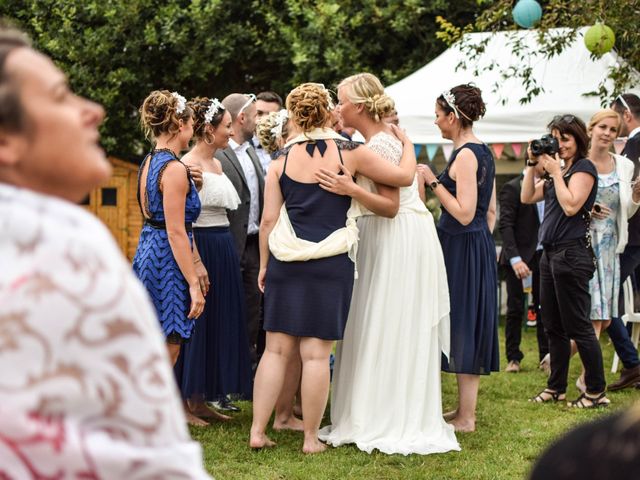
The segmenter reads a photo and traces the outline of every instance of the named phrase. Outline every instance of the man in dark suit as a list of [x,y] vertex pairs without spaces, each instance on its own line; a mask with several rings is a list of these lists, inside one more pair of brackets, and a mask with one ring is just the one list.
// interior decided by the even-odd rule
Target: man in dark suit
[[[538,230],[543,216],[544,202],[532,205],[521,203],[520,198],[522,174],[503,185],[499,193],[500,215],[498,223],[503,242],[499,262],[506,274],[507,297],[507,310],[505,334],[506,338],[507,372],[518,372],[524,355],[520,349],[522,321],[524,314],[525,293],[523,289],[523,280],[530,276],[533,298],[533,305],[538,316],[536,324],[540,359],[541,362],[548,352],[548,342],[539,315],[539,261],[542,251],[538,241]],[[539,176],[543,172],[536,172]]]
[[250,142],[253,136],[256,123],[256,96],[234,93],[224,98],[222,103],[231,116],[234,135],[226,149],[216,153],[216,158],[221,162],[223,171],[237,190],[241,202],[238,208],[227,212],[238,255],[240,259],[247,310],[247,329],[252,358],[256,362],[256,344],[259,330],[261,294],[257,282],[260,264],[258,234],[263,204],[264,182],[264,172],[255,151]]
[[[635,164],[634,177],[637,181],[640,168],[640,99],[635,94],[624,94],[617,97],[611,106],[620,115],[621,121],[619,136],[628,138],[622,153]],[[613,391],[640,384],[640,361],[637,350],[631,341],[628,332],[620,318],[613,318],[607,331],[623,366],[619,380],[608,385],[608,390]],[[620,268],[621,286],[640,264],[640,215],[636,214],[629,219],[628,230],[629,234],[627,246],[620,256]]]

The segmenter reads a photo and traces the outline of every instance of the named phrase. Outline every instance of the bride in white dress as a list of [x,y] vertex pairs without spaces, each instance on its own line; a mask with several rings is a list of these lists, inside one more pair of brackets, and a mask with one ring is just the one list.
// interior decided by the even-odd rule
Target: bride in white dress
[[[343,168],[343,176],[324,170],[318,179],[324,188],[335,193],[350,195],[362,204],[363,215],[358,221],[360,241],[357,259],[358,278],[355,283],[344,339],[337,345],[331,397],[331,424],[321,430],[320,438],[333,446],[355,443],[358,448],[369,453],[374,449],[389,454],[426,454],[460,450],[453,427],[443,421],[440,376],[441,352],[448,356],[449,342],[449,295],[444,261],[432,216],[419,198],[416,180],[412,186],[398,189],[375,184],[361,175],[354,184],[350,173]],[[393,108],[393,101],[386,95],[379,80],[371,74],[363,73],[346,78],[338,87],[339,107],[345,126],[354,127],[364,135],[368,147],[389,161],[398,164],[402,153],[402,145],[381,118]]]

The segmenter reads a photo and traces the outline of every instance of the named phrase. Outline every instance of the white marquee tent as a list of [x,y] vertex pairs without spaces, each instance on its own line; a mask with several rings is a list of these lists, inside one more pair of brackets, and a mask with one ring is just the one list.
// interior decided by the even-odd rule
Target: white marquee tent
[[[571,113],[587,121],[600,107],[600,99],[596,97],[586,97],[582,94],[596,89],[607,73],[609,67],[619,64],[615,52],[608,53],[596,60],[592,60],[582,38],[587,28],[582,28],[575,41],[560,54],[550,59],[538,57],[531,59],[533,75],[546,90],[527,104],[521,105],[518,100],[526,93],[520,80],[510,79],[501,82],[499,93],[492,92],[495,82],[500,80],[498,68],[474,77],[472,62],[468,62],[467,69],[460,68],[456,72],[456,66],[464,57],[457,43],[432,61],[412,74],[387,88],[386,92],[395,100],[401,126],[406,130],[413,142],[435,152],[437,145],[446,143],[434,123],[435,100],[441,93],[458,84],[473,82],[482,90],[487,109],[486,116],[474,125],[477,136],[486,143],[500,144],[526,142],[543,134],[547,124],[555,114]],[[494,64],[498,67],[521,66],[509,46],[515,37],[524,37],[525,44],[536,49],[538,32],[534,30],[519,30],[507,32],[468,34],[473,43],[491,37],[485,51],[478,59],[479,65]],[[633,93],[640,94],[640,74]],[[502,96],[509,101],[503,105],[500,101]]]

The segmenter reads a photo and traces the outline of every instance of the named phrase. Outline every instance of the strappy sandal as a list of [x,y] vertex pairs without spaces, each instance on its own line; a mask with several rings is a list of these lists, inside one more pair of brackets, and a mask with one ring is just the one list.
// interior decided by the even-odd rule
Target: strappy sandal
[[548,389],[545,389],[535,396],[531,398],[529,398],[529,402],[538,403],[546,403],[550,402],[565,401],[566,397],[564,393],[560,393],[556,391]]
[[568,402],[567,406],[571,408],[588,409],[603,407],[607,407],[611,402],[606,396],[606,392],[602,392],[602,393],[595,397],[588,396],[586,393],[581,394],[575,401]]

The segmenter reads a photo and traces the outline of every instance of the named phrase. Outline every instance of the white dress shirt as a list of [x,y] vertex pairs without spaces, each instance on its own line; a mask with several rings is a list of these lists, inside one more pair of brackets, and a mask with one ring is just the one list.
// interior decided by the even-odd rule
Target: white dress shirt
[[271,156],[261,145],[257,137],[255,135],[252,140],[256,153],[263,169],[265,175],[272,160]]
[[256,168],[247,151],[251,147],[248,141],[240,145],[231,138],[229,144],[238,159],[243,170],[250,193],[250,205],[247,231],[248,235],[257,234],[259,230],[259,189],[258,174],[262,175],[262,172],[256,172]]

